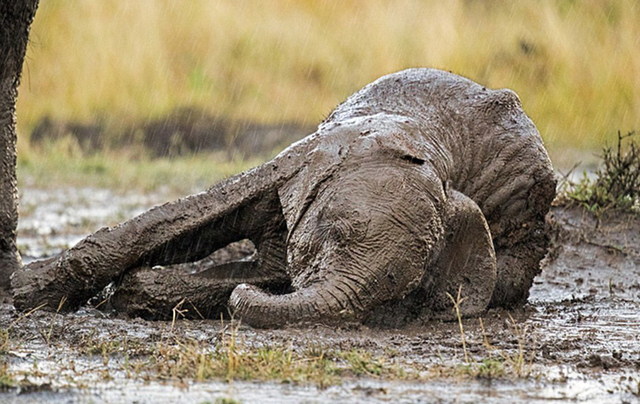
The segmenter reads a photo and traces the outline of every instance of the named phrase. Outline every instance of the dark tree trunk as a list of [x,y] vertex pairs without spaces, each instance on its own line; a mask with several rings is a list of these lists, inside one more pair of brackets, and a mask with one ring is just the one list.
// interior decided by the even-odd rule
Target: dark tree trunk
[[0,178],[0,301],[6,296],[9,289],[9,277],[20,265],[20,259],[16,246],[16,231],[18,219],[17,204],[16,161],[16,129],[15,107],[20,77],[28,39],[29,29],[37,8],[38,0],[0,0],[0,167],[2,171]]

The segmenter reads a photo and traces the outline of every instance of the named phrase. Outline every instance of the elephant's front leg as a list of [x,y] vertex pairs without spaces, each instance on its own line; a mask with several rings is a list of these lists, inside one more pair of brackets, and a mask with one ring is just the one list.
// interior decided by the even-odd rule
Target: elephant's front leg
[[[177,255],[184,257],[186,253],[167,251],[157,255],[152,255],[146,265],[125,273],[111,301],[115,309],[133,316],[157,319],[171,318],[173,309],[182,303],[183,308],[189,310],[189,316],[216,317],[221,311],[226,312],[225,305],[233,289],[241,283],[251,283],[275,292],[283,292],[289,289],[290,279],[285,270],[286,254],[286,227],[276,194],[272,194],[244,207],[217,224],[215,229],[205,230],[204,233],[225,233],[228,241],[236,241],[245,238],[250,239],[255,245],[257,252],[251,257],[222,264],[216,262],[209,257],[195,262],[175,263]],[[170,265],[157,265],[160,257],[171,257]],[[192,240],[193,244],[202,244],[203,240]],[[187,240],[183,240],[180,244],[187,244]],[[186,272],[196,270],[191,274]]]
[[496,259],[491,236],[487,223],[478,205],[471,198],[451,189],[445,211],[445,235],[441,250],[435,262],[430,265],[422,282],[427,312],[443,315],[447,317],[454,316],[451,311],[444,311],[451,309],[455,299],[462,316],[472,316],[483,312],[488,306],[496,284],[497,273],[496,268]]
[[488,227],[479,207],[469,198],[457,191],[450,191],[442,215],[444,234],[435,248],[432,260],[427,263],[421,285],[404,298],[392,303],[379,306],[366,319],[366,324],[388,327],[397,327],[418,319],[425,320],[436,318],[448,320],[455,319],[456,313],[452,310],[455,300],[462,316],[470,316],[480,313],[486,309],[496,282],[496,260]]
[[124,312],[131,316],[138,316],[148,319],[167,319],[172,317],[174,309],[181,309],[188,318],[216,318],[220,314],[226,314],[226,304],[232,291],[241,283],[249,283],[273,291],[287,291],[290,285],[290,278],[280,270],[273,271],[261,266],[261,260],[257,260],[234,262],[208,267],[204,264],[200,266],[201,271],[194,274],[184,274],[180,264],[161,268],[141,267],[127,273],[110,301],[113,307],[119,312]]
[[504,237],[496,244],[496,254],[498,273],[498,277],[491,303],[491,307],[505,307],[510,308],[516,305],[525,303],[529,295],[529,291],[534,279],[541,271],[540,263],[547,253],[549,242],[549,233],[543,218],[542,219],[528,223],[527,229],[529,230],[525,237]]

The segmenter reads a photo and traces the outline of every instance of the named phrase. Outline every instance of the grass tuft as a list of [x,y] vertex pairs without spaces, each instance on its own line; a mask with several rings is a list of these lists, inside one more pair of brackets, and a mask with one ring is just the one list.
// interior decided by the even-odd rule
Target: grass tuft
[[174,380],[191,379],[197,381],[203,381],[213,379],[222,379],[227,381],[240,380],[273,380],[285,383],[310,383],[324,386],[335,383],[339,372],[335,364],[324,355],[310,356],[296,353],[289,349],[272,348],[262,347],[253,349],[246,347],[237,346],[233,340],[228,340],[225,344],[216,346],[212,348],[203,343],[188,339],[177,339],[170,343],[158,343],[148,363],[148,369],[158,374],[159,378]]
[[640,144],[635,141],[636,132],[629,132],[624,136],[618,131],[616,147],[607,146],[603,149],[601,166],[595,171],[595,178],[591,178],[585,173],[577,183],[573,183],[565,179],[563,196],[570,201],[598,215],[613,209],[640,213]]
[[[464,379],[469,378],[497,379],[530,377],[532,356],[525,353],[527,331],[510,320],[519,345],[508,351],[494,348],[488,341],[483,328],[484,343],[471,342],[473,352],[484,345],[487,354],[469,354],[464,362],[435,364],[400,357],[391,351],[380,354],[361,348],[342,350],[313,345],[307,350],[296,349],[293,345],[251,345],[244,342],[242,333],[238,331],[239,323],[222,324],[221,330],[211,339],[206,337],[196,338],[181,333],[179,326],[166,328],[166,333],[153,338],[120,338],[114,334],[96,331],[81,335],[70,347],[77,355],[66,370],[79,373],[74,363],[93,363],[96,375],[105,381],[122,375],[128,379],[168,382],[183,386],[191,382],[220,381],[265,381],[316,386],[323,388],[361,378],[415,381],[448,378]],[[41,377],[36,361],[31,370],[13,370],[0,353],[0,391],[20,387],[31,377]],[[8,347],[9,333],[0,333],[0,343]],[[56,350],[57,339],[52,337],[52,345]]]
[[9,348],[9,330],[7,329],[0,329],[0,357],[1,357],[6,354]]
[[218,398],[215,400],[215,404],[241,404],[241,401],[232,398],[224,397],[222,398]]
[[446,293],[447,297],[451,300],[458,324],[460,333],[465,363],[469,364],[469,357],[467,349],[465,333],[463,325],[461,312],[460,307],[461,303],[467,298],[462,298],[461,294],[462,290],[461,284],[458,289],[456,299],[450,293]]
[[9,371],[8,364],[1,360],[0,361],[0,392],[5,391],[14,387],[15,387],[16,383],[13,377]]
[[14,386],[15,382],[12,376],[9,372],[8,364],[6,363],[5,356],[9,349],[9,333],[8,329],[1,329],[0,332],[0,392],[8,389]]
[[337,356],[343,359],[347,364],[350,371],[356,376],[379,377],[394,374],[393,369],[381,358],[374,357],[370,352],[359,350],[353,350],[341,353]]

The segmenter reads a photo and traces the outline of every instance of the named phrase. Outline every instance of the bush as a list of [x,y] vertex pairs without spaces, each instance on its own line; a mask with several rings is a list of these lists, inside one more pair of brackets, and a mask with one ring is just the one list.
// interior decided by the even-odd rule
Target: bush
[[[572,202],[584,207],[588,210],[597,214],[613,209],[628,210],[640,213],[640,145],[634,140],[635,132],[630,132],[625,135],[618,132],[616,148],[608,147],[603,148],[602,163],[595,173],[595,178],[591,178],[585,173],[580,181],[576,183],[566,181],[565,195]],[[627,145],[623,146],[625,140]]]

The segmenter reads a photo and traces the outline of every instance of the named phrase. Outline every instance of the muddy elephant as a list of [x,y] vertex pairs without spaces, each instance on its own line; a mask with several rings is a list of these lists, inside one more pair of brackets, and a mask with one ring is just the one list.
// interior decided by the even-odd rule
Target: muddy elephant
[[[66,308],[74,309],[116,279],[120,285],[113,298],[114,306],[127,312],[156,318],[170,316],[172,308],[184,302],[209,317],[226,307],[249,325],[268,327],[305,322],[366,321],[425,318],[450,308],[449,296],[461,291],[463,315],[477,315],[490,306],[512,306],[524,302],[548,245],[544,219],[556,191],[553,170],[537,129],[523,111],[516,93],[506,89],[492,90],[452,73],[431,69],[410,69],[383,77],[361,89],[336,108],[314,133],[289,147],[269,162],[213,186],[205,192],[160,206],[116,227],[102,229],[58,256],[28,266],[13,276],[15,306],[24,309],[43,303],[56,308],[64,297]],[[207,258],[215,251],[240,238],[252,240],[258,252],[250,259],[213,266]],[[176,271],[187,262],[201,270],[190,276]]]

